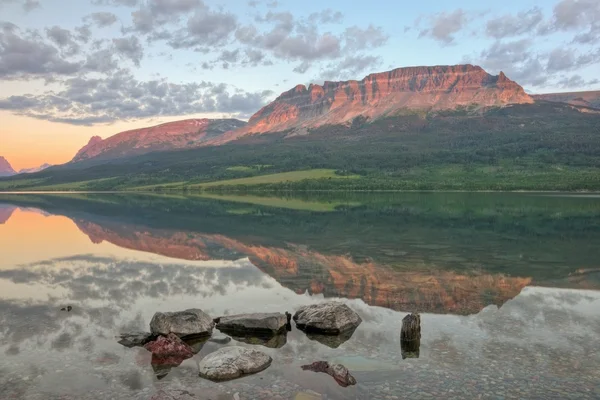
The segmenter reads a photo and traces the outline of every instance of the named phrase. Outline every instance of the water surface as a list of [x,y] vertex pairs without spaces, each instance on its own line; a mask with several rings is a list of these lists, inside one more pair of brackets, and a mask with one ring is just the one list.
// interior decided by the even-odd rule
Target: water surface
[[[279,198],[255,196],[216,196],[88,194],[0,195],[0,389],[3,399],[148,399],[157,394],[161,398],[230,399],[236,393],[243,399],[269,398],[292,399],[300,393],[331,399],[451,398],[600,398],[600,198],[528,194],[412,194],[374,195],[345,194]],[[196,356],[158,378],[145,349],[119,346],[114,337],[121,332],[146,329],[154,312],[201,308],[213,316],[245,312],[289,311],[328,299],[342,300],[359,313],[364,321],[349,340],[326,344],[293,329],[281,348],[257,347],[273,356],[273,366],[259,374],[219,384],[198,378],[197,361],[222,345],[208,342]],[[423,336],[418,357],[402,359],[399,336],[401,319],[409,312],[421,312]],[[329,376],[301,370],[299,366],[319,360],[344,363],[359,382],[356,386],[341,389]],[[59,310],[68,304],[74,308],[70,313]]]

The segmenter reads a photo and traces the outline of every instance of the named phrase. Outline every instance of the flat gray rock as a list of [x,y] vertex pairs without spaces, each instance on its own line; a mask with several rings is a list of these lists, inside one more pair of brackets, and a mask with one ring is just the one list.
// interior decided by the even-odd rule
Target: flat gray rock
[[310,333],[315,333],[336,335],[356,329],[362,321],[359,315],[345,304],[340,302],[332,301],[302,307],[294,314],[293,318],[298,328]]
[[180,337],[193,335],[204,336],[208,336],[212,334],[214,323],[210,316],[199,309],[188,309],[188,310],[177,312],[159,312],[155,313],[150,323],[151,334],[167,336],[170,332]]
[[129,333],[123,333],[118,336],[119,340],[118,343],[124,346],[129,348],[138,346],[140,347],[151,341],[153,338],[153,334],[146,332],[131,332]]
[[287,318],[285,314],[277,313],[252,313],[248,314],[241,314],[221,317],[217,323],[216,328],[223,332],[230,333],[243,333],[247,334],[251,333],[260,334],[276,334],[286,330]]
[[264,370],[270,366],[272,358],[266,354],[257,350],[236,346],[224,347],[214,352],[209,354],[199,362],[199,372],[201,377],[214,381],[224,381],[238,378],[242,376],[256,373]]

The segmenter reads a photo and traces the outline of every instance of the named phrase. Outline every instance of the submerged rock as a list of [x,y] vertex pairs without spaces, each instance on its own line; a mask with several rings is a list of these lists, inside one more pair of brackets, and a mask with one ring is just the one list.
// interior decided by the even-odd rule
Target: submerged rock
[[232,341],[231,337],[227,336],[223,336],[221,337],[212,337],[208,339],[208,341],[214,343],[223,345],[226,344],[227,344]]
[[209,354],[199,362],[199,372],[201,377],[215,381],[224,381],[238,378],[245,375],[252,374],[262,371],[269,367],[272,361],[271,357],[264,353],[259,351],[238,346],[231,346],[222,348],[214,352]]
[[362,321],[359,315],[345,304],[340,302],[332,301],[302,307],[294,314],[293,318],[298,328],[307,332],[334,335],[338,335],[344,332],[352,331],[358,327]]
[[255,345],[261,345],[270,348],[280,348],[284,346],[287,342],[287,335],[285,332],[280,334],[263,336],[259,335],[253,336],[254,335],[236,336],[232,336],[234,340],[245,343]]
[[311,364],[301,366],[302,370],[307,370],[311,371],[316,372],[326,373],[333,377],[340,386],[345,387],[356,384],[357,382],[355,378],[351,375],[347,368],[340,364],[330,364],[325,361],[318,361]]
[[253,334],[269,334],[273,335],[282,332],[286,330],[287,318],[285,314],[277,313],[253,313],[249,314],[242,314],[220,317],[216,326],[216,328],[223,332],[230,334],[232,333]]
[[171,332],[180,337],[192,335],[203,335],[210,336],[214,327],[214,323],[210,316],[199,309],[188,309],[188,310],[177,312],[159,312],[155,313],[150,323],[151,332],[155,335],[167,335]]
[[132,332],[128,333],[119,334],[118,339],[119,337],[118,343],[126,347],[140,347],[151,341],[153,338],[153,334],[146,332]]

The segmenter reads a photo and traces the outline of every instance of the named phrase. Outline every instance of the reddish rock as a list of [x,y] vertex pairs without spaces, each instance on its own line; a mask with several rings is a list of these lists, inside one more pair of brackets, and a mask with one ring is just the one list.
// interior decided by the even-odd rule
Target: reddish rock
[[234,119],[188,119],[163,124],[155,126],[122,132],[103,140],[97,136],[92,137],[87,145],[80,149],[71,162],[76,162],[99,156],[106,158],[116,158],[142,154],[154,151],[192,148],[204,145],[207,140],[216,138],[225,132],[239,128],[247,123]]
[[355,378],[351,375],[347,368],[340,364],[330,364],[325,361],[318,361],[311,364],[301,366],[302,370],[307,370],[311,371],[316,372],[326,373],[333,377],[340,386],[345,387],[356,384],[357,382]]
[[16,172],[7,160],[2,156],[0,156],[0,177],[6,176],[10,176],[16,174]]
[[395,114],[402,110],[427,110],[453,109],[462,106],[475,106],[482,107],[521,103],[532,103],[533,99],[527,94],[521,86],[507,78],[502,72],[497,76],[490,75],[480,67],[471,65],[456,65],[452,66],[417,67],[401,68],[386,72],[371,74],[360,81],[325,82],[322,86],[311,84],[308,88],[303,85],[299,85],[281,95],[274,101],[253,115],[246,127],[228,133],[212,142],[216,144],[235,139],[249,133],[260,133],[281,131],[294,128],[311,128],[328,124],[341,124],[348,123],[358,116],[373,118]]
[[184,359],[191,358],[194,354],[192,349],[177,336],[171,333],[166,336],[160,336],[155,340],[144,345],[144,348],[153,354],[152,360],[152,364],[179,365]]

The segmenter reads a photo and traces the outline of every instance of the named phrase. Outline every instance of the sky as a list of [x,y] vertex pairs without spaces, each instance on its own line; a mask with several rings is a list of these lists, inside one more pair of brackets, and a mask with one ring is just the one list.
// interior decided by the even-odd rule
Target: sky
[[209,117],[233,117],[246,119],[282,92],[298,84],[321,83],[326,80],[361,79],[368,74],[406,66],[465,64],[478,64],[494,75],[502,71],[531,93],[543,93],[600,89],[600,0],[505,0],[501,2],[421,0],[417,1],[385,0],[357,1],[219,0],[0,0],[0,153],[17,169],[68,162],[93,134],[104,138],[125,130],[186,118]]

